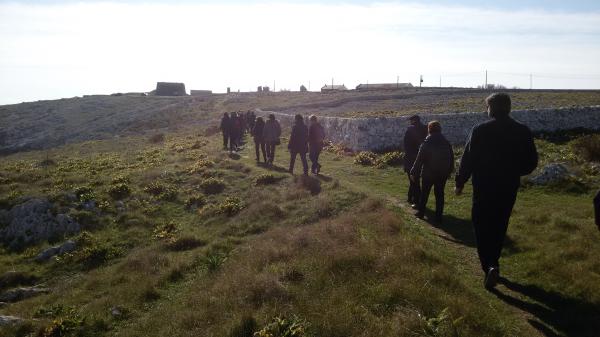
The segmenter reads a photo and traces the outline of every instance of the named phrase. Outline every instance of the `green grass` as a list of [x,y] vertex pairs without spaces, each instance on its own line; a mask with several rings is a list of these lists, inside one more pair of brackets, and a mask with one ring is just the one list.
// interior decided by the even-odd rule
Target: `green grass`
[[[66,335],[163,336],[241,336],[264,328],[280,317],[300,325],[306,336],[533,336],[553,333],[574,336],[593,336],[598,330],[596,318],[600,307],[600,265],[597,261],[600,235],[592,224],[591,193],[568,193],[540,187],[526,187],[520,192],[502,259],[502,271],[509,281],[494,295],[483,290],[469,218],[470,191],[459,197],[451,196],[452,183],[447,184],[447,221],[439,229],[415,218],[400,205],[406,194],[408,180],[401,168],[392,165],[364,166],[353,164],[353,157],[324,152],[322,176],[307,178],[285,174],[288,156],[281,146],[273,169],[255,164],[252,147],[236,156],[220,151],[220,138],[180,132],[166,135],[162,142],[152,142],[141,136],[68,145],[45,152],[26,152],[4,157],[0,165],[0,207],[7,208],[19,201],[19,196],[48,196],[60,210],[78,217],[88,234],[77,235],[79,250],[44,264],[31,263],[29,258],[50,244],[45,242],[18,253],[0,251],[0,275],[12,270],[20,272],[20,280],[39,280],[53,292],[4,307],[1,312],[33,320],[22,326],[0,330],[0,337],[55,330],[59,321]],[[542,162],[553,162],[565,156],[573,166],[584,167],[589,164],[569,151],[569,145],[538,141]],[[89,200],[97,201],[98,209],[84,212],[80,205]],[[597,178],[584,174],[587,183],[598,188]],[[122,314],[114,317],[110,311],[117,306]]]

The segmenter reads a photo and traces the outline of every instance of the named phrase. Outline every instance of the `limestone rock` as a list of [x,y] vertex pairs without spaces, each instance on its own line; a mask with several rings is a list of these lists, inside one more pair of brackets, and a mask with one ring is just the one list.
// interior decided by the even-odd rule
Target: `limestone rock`
[[11,325],[19,323],[23,321],[21,318],[13,316],[8,316],[0,315],[0,326],[4,326]]
[[52,205],[48,200],[39,198],[33,198],[13,207],[9,214],[11,220],[9,225],[0,229],[0,239],[10,248],[14,249],[46,240],[50,238],[77,233],[81,230],[81,226],[67,215],[61,214],[53,215],[52,210]]
[[38,262],[42,262],[46,261],[52,257],[56,255],[60,255],[74,251],[76,247],[76,242],[69,240],[59,246],[51,247],[43,251],[36,256],[35,261]]
[[540,173],[529,179],[529,181],[535,184],[540,185],[546,185],[555,182],[563,180],[573,176],[569,169],[564,165],[560,163],[551,163],[541,168]]
[[20,287],[22,288],[17,288],[9,290],[1,294],[0,295],[0,302],[16,302],[42,294],[48,293],[51,291],[47,288],[33,287]]

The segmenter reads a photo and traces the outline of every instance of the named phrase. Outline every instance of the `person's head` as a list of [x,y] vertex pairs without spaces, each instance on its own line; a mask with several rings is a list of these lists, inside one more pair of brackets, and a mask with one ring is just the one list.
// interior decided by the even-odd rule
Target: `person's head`
[[275,115],[271,113],[271,114],[268,115],[268,119],[272,121],[276,120],[275,119]]
[[259,116],[259,117],[256,118],[256,122],[259,123],[264,123],[264,122],[263,118]]
[[492,118],[498,118],[507,117],[511,111],[511,100],[509,95],[505,93],[494,93],[486,98],[485,101],[486,102],[488,115]]
[[441,133],[441,125],[439,121],[432,121],[427,124],[428,129],[428,133],[430,134]]
[[229,117],[229,113],[228,112],[224,112],[224,117]]
[[312,114],[314,115],[310,115],[309,120],[310,122],[315,123],[317,122],[317,118],[316,115]]
[[298,123],[303,123],[304,121],[303,116],[299,114],[295,115],[295,122]]
[[417,115],[413,115],[409,117],[409,121],[410,125],[416,125],[420,123],[420,117]]

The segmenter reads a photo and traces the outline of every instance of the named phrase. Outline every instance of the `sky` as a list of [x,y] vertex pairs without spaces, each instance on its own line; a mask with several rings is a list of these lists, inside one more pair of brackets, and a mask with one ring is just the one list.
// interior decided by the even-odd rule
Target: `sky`
[[410,82],[417,86],[422,74],[425,86],[450,86],[473,87],[484,84],[487,70],[488,82],[518,88],[600,89],[600,1],[480,1],[464,0],[388,1],[372,2],[355,0],[339,1],[193,1],[167,2],[154,0],[104,1],[71,1],[45,0],[21,2],[0,0],[0,104],[119,92],[146,92],[154,89],[157,81],[184,82],[187,89],[200,89],[224,92],[228,86],[234,91],[255,91],[257,86],[268,86],[277,90],[298,90],[302,84],[314,92],[325,84],[344,84],[351,89],[361,83]]

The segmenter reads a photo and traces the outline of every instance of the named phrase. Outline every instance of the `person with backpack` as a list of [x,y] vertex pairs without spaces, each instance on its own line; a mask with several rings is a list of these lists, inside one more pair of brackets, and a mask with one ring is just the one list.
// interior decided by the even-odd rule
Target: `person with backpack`
[[324,146],[325,134],[324,129],[318,121],[316,115],[311,115],[309,118],[310,125],[308,130],[309,146],[309,158],[311,161],[311,173],[315,174],[319,174],[321,167],[318,161],[321,152]]
[[409,116],[409,125],[405,133],[404,140],[404,170],[407,174],[409,179],[409,187],[407,201],[414,208],[416,208],[420,198],[421,188],[419,178],[414,181],[410,178],[410,172],[413,166],[420,147],[427,135],[427,126],[420,122],[420,118],[418,115]]
[[500,276],[499,261],[511,214],[520,184],[520,177],[531,173],[537,166],[538,156],[531,130],[510,117],[511,105],[510,95],[503,93],[495,93],[486,98],[487,109],[490,120],[475,126],[469,134],[456,176],[455,194],[460,195],[466,182],[472,177],[473,192],[472,205],[472,218],[479,257],[484,275],[484,287],[489,290],[495,287]]
[[412,168],[410,172],[411,180],[417,180],[420,176],[422,181],[420,198],[418,204],[416,216],[421,218],[425,215],[426,206],[431,188],[433,187],[436,201],[435,214],[435,219],[436,223],[441,224],[443,215],[444,203],[444,190],[446,182],[454,169],[454,156],[452,146],[446,139],[441,132],[441,124],[437,121],[433,121],[427,124],[428,134],[420,148]]
[[309,132],[307,127],[304,123],[304,120],[302,115],[299,114],[295,116],[295,122],[293,126],[288,144],[288,149],[290,153],[289,173],[293,174],[296,156],[299,155],[302,162],[304,175],[308,175],[308,165],[306,157],[308,150]]
[[254,126],[251,132],[252,133],[255,145],[256,161],[258,164],[260,161],[260,152],[261,150],[265,164],[267,161],[266,149],[263,134],[265,123],[262,117],[257,117],[254,123],[253,122]]
[[267,163],[272,166],[275,156],[275,152],[276,146],[280,144],[281,128],[279,122],[275,118],[274,114],[268,114],[268,119],[265,123],[263,130],[263,139],[265,143],[267,156]]

